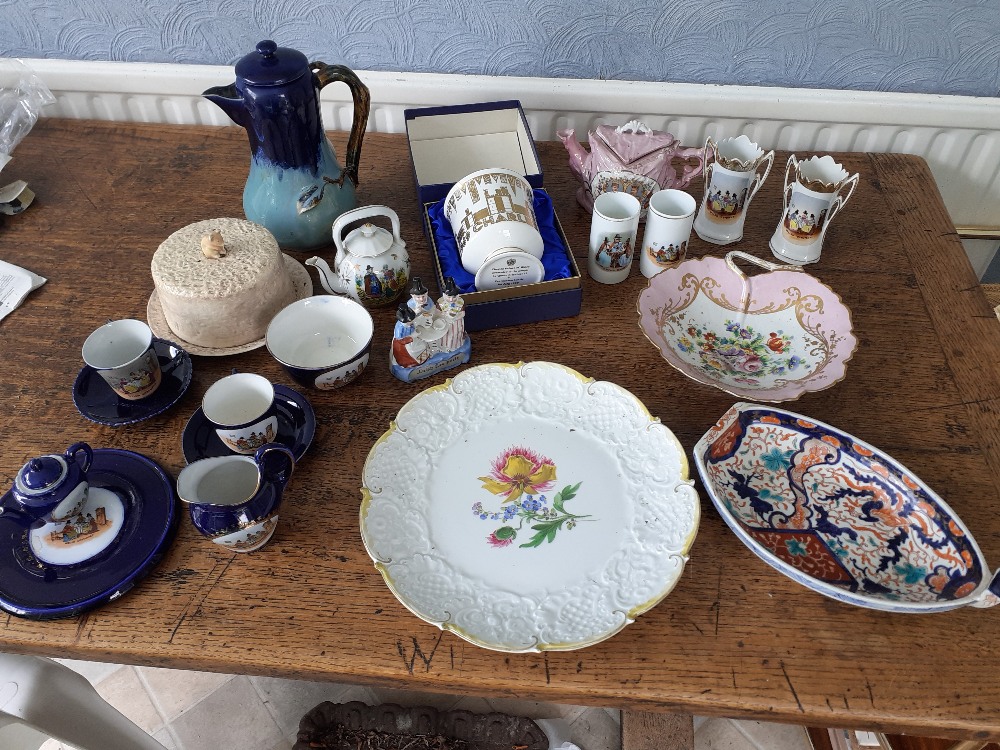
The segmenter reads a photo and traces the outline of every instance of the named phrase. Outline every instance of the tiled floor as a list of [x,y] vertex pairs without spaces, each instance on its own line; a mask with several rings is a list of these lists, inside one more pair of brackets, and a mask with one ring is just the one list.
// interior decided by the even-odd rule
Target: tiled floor
[[[335,684],[115,665],[87,662],[63,661],[89,679],[103,697],[170,750],[289,750],[294,743],[298,722],[304,713],[326,699],[335,702],[358,700],[371,704],[390,702],[406,705],[430,705],[442,710],[460,708],[476,712],[500,711],[540,719],[565,720],[571,741],[584,750],[620,750],[619,713],[615,710],[507,699],[487,699]],[[696,750],[810,750],[810,745],[802,728],[767,723],[698,717],[696,721]],[[52,740],[43,746],[44,750],[61,750],[64,746]]]

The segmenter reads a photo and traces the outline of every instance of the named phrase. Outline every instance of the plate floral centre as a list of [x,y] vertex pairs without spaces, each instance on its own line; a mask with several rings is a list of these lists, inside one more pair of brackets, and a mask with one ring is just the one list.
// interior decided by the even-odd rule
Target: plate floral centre
[[580,521],[595,520],[589,515],[574,514],[566,510],[565,504],[576,497],[583,482],[565,486],[553,496],[549,506],[549,496],[545,493],[557,484],[556,466],[552,460],[525,447],[515,446],[504,451],[493,461],[490,474],[479,477],[483,488],[494,495],[502,497],[500,510],[492,511],[487,509],[481,501],[474,503],[471,510],[482,520],[499,521],[503,524],[485,538],[492,547],[501,548],[512,545],[520,532],[534,532],[529,540],[518,546],[524,548],[538,547],[544,542],[551,543],[561,529],[572,530]]

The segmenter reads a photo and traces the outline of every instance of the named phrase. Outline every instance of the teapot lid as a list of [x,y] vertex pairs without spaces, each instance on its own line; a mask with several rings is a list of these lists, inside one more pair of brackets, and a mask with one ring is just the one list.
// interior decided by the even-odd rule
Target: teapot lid
[[309,62],[304,54],[292,48],[280,47],[272,40],[263,40],[256,45],[255,51],[248,54],[238,61],[235,67],[236,76],[247,84],[259,86],[273,86],[287,84],[297,79],[310,70]]
[[596,133],[623,164],[628,165],[657,151],[671,147],[679,142],[670,132],[652,130],[639,120],[633,120],[619,126],[605,124],[599,125],[596,129]]
[[39,495],[52,490],[64,480],[68,472],[68,465],[63,457],[55,455],[46,455],[29,460],[21,469],[15,479],[16,490],[25,495]]
[[381,255],[392,247],[394,240],[393,235],[388,231],[369,222],[349,233],[343,242],[347,252],[358,257],[372,258]]

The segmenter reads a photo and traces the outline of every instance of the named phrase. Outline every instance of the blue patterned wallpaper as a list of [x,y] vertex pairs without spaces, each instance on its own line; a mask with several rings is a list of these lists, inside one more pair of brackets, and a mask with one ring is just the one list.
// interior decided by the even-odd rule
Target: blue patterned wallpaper
[[313,59],[344,63],[355,69],[762,85],[994,96],[1000,91],[1000,3],[995,0],[711,0],[495,0],[483,5],[467,0],[262,0],[0,0],[0,56],[231,65],[264,37],[301,50]]

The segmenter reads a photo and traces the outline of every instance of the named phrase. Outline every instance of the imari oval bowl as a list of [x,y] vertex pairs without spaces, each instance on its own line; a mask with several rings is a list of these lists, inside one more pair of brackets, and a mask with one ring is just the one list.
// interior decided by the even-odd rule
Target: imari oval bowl
[[990,607],[1000,602],[1000,571],[991,577],[986,561],[967,528],[948,505],[911,472],[884,453],[850,435],[805,416],[763,405],[736,403],[696,444],[693,455],[704,486],[723,519],[741,540],[764,561],[796,581],[821,594],[858,606],[897,612],[936,612],[965,606]]
[[468,369],[447,382],[418,394],[401,409],[391,427],[372,448],[364,466],[360,520],[363,543],[391,591],[414,615],[480,646],[505,652],[578,649],[608,638],[665,598],[680,578],[697,530],[701,510],[684,451],[675,436],[628,391],[610,382],[595,381],[557,363],[533,362],[525,364],[490,364]]
[[[739,397],[772,402],[792,401],[807,392],[823,390],[842,380],[857,344],[848,309],[831,289],[798,267],[777,265],[734,250],[723,259],[709,256],[687,260],[654,276],[637,300],[641,328],[669,364],[698,383],[714,386]],[[737,258],[768,268],[770,272],[749,278],[735,265]]]

